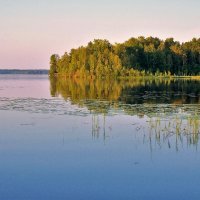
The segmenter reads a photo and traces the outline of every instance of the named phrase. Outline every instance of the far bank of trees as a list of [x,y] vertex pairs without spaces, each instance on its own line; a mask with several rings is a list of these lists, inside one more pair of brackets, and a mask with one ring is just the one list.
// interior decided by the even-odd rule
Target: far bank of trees
[[195,38],[189,42],[181,43],[171,38],[164,40],[154,37],[140,37],[136,38],[132,38],[123,43],[112,44],[106,40],[95,40],[84,47],[82,46],[76,49],[72,49],[70,53],[66,53],[60,57],[56,54],[52,55],[50,61],[50,74],[59,73],[78,77],[87,76],[98,77],[139,76],[152,75],[161,76],[168,76],[175,75],[179,76],[190,75],[200,75],[200,39]]

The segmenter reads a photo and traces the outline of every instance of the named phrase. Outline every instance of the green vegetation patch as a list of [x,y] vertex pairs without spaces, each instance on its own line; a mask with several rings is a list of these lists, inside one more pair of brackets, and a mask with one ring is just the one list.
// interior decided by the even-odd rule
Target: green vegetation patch
[[137,38],[132,38],[123,43],[112,44],[106,40],[94,40],[93,42],[89,42],[87,46],[82,46],[76,49],[72,49],[68,54],[67,52],[62,56],[55,54],[51,56],[50,63],[50,75],[59,74],[72,77],[111,77],[130,77],[153,76],[160,76],[164,77],[177,76],[195,76],[200,75],[200,39],[195,38],[191,41],[183,43],[176,41],[172,38],[162,40],[156,37],[139,37]]

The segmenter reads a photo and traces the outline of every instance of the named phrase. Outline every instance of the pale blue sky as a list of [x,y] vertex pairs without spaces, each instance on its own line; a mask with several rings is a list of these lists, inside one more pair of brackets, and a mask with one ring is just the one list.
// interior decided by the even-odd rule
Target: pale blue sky
[[72,1],[64,0],[0,0],[0,68],[49,68],[49,58],[52,53],[59,53],[60,55],[69,50],[85,44],[95,38],[104,38],[113,42],[122,42],[131,37],[136,37],[141,35],[148,36],[156,36],[162,38],[173,37],[177,40],[182,41],[190,40],[194,37],[200,37],[200,11],[199,13],[200,4],[200,0],[170,0],[166,1],[162,0],[103,0],[99,1],[85,0],[74,0]]

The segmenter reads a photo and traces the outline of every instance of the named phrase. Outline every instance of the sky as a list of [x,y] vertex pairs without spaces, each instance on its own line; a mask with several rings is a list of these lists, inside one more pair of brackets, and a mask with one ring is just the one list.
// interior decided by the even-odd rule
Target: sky
[[13,68],[26,69],[49,69],[49,59],[50,55],[55,53],[62,55],[65,51],[69,52],[71,48],[76,48],[80,46],[85,45],[90,41],[97,39],[107,39],[112,43],[125,41],[132,37],[145,36],[155,36],[164,39],[168,37],[173,37],[177,40],[182,42],[191,40],[194,37],[200,37],[200,11],[199,13],[200,4],[200,0],[97,0],[33,0],[0,0],[0,69],[9,69]]

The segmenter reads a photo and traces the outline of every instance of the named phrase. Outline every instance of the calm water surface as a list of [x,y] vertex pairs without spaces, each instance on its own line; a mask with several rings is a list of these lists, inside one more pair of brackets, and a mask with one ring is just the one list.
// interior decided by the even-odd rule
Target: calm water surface
[[47,76],[14,75],[0,75],[0,199],[73,199],[77,200],[88,199],[134,199],[138,200],[149,199],[194,199],[200,199],[200,158],[199,145],[200,123],[200,82],[194,81],[177,81],[161,80],[147,81],[143,80],[131,81],[113,81],[61,80],[49,80]]

